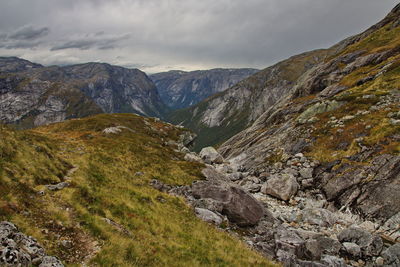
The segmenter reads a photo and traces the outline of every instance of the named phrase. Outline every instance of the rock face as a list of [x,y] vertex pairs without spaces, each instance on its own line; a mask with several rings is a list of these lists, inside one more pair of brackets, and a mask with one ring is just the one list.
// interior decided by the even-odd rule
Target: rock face
[[161,99],[172,109],[179,109],[188,107],[194,105],[212,95],[223,91],[258,71],[255,69],[212,69],[210,70],[186,72],[182,71],[171,71],[149,75],[150,77],[156,85],[160,94]]
[[136,69],[130,69],[99,63],[92,63],[63,67],[46,67],[16,58],[0,58],[0,116],[1,123],[17,124],[21,128],[28,128],[50,123],[62,121],[67,119],[83,117],[104,112],[109,113],[123,112],[128,113],[135,113],[148,116],[161,116],[166,112],[166,108],[162,102],[153,83],[144,73]]
[[45,251],[41,245],[33,238],[25,235],[19,231],[15,225],[9,222],[4,221],[0,223],[0,266],[29,266],[52,267],[60,267],[64,266],[57,258],[46,255]]

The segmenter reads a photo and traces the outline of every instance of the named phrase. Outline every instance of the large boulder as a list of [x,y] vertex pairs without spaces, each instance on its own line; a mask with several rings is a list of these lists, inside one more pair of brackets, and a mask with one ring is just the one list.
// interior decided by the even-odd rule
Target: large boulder
[[297,183],[296,179],[293,175],[289,174],[280,174],[282,175],[278,175],[274,176],[270,179],[262,186],[261,191],[262,193],[270,195],[285,201],[287,201],[293,196],[296,194],[299,188],[299,184]]
[[224,158],[219,154],[217,150],[216,150],[212,147],[206,147],[201,150],[199,156],[203,159],[205,163],[210,164],[216,163],[217,164],[221,164],[224,162]]
[[200,199],[210,198],[222,204],[222,214],[226,215],[230,221],[244,227],[256,225],[260,219],[264,216],[264,210],[261,204],[249,194],[237,187],[224,183],[214,183],[207,181],[203,181],[192,184],[192,193],[195,198]]

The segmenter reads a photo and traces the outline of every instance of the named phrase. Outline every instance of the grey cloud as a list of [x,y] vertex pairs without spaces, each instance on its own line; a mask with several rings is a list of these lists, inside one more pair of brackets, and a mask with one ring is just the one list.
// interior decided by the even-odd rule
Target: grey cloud
[[[152,72],[176,68],[191,69],[221,67],[248,67],[263,68],[292,55],[313,49],[327,47],[353,34],[357,34],[381,19],[397,4],[398,0],[241,0],[101,0],[38,0],[32,1],[20,0],[0,1],[0,54],[9,55],[17,53],[13,49],[19,48],[21,55],[44,64],[51,64],[61,61],[78,63],[88,61],[100,61],[123,65],[136,65]],[[51,25],[51,31],[43,27],[22,27],[22,25]],[[140,62],[144,64],[135,64],[131,62]],[[10,39],[10,35],[17,39]]]
[[50,30],[48,27],[36,28],[31,25],[27,25],[23,27],[8,35],[8,38],[14,40],[35,40],[43,37],[49,34]]
[[102,50],[115,48],[119,42],[125,40],[129,38],[128,34],[117,36],[108,36],[103,32],[98,32],[94,34],[76,37],[72,40],[61,42],[51,48],[51,51],[54,51],[68,49],[72,49],[87,50],[92,48],[96,48]]

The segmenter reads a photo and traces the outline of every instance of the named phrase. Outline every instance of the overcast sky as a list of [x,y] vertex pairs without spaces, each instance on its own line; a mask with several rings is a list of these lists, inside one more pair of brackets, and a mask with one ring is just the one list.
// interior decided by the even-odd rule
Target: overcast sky
[[263,68],[295,54],[318,48],[326,48],[351,35],[359,33],[383,18],[398,2],[394,0],[0,0],[0,56],[17,56],[46,65],[57,64],[72,64],[91,61],[97,61],[130,67],[136,67],[150,73],[174,69],[192,70],[220,67],[246,67]]

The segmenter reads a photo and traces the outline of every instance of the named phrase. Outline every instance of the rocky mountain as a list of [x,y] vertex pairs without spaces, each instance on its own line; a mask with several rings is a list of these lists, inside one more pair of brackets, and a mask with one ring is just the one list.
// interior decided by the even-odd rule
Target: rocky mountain
[[45,67],[17,58],[0,58],[0,122],[14,124],[22,128],[27,128],[72,118],[77,118],[104,112],[109,113],[135,113],[148,116],[156,116],[161,117],[167,109],[160,99],[155,86],[146,74],[136,69],[127,69],[102,63],[91,63],[62,67],[55,66]]
[[[156,179],[163,183],[179,186],[190,185],[193,181],[203,179],[201,172],[205,165],[184,160],[186,147],[193,139],[193,135],[179,127],[164,123],[154,118],[146,118],[131,114],[103,114],[86,118],[71,120],[25,131],[16,131],[0,125],[0,266],[7,266],[137,266],[278,266],[247,247],[245,243],[221,229],[231,227],[227,219],[221,220],[220,230],[196,218],[196,213],[179,197],[154,189]],[[233,214],[244,215],[238,209],[241,199],[251,198],[245,191],[240,191],[235,206],[227,207]]]
[[249,126],[265,111],[279,100],[287,95],[301,75],[308,71],[314,66],[323,60],[328,54],[330,50],[317,50],[293,57],[278,63],[259,72],[247,78],[225,91],[212,96],[196,105],[189,108],[172,112],[168,116],[168,120],[174,123],[183,125],[191,129],[199,135],[196,145],[196,151],[202,147],[219,143],[229,138]]
[[[347,39],[332,47],[324,58],[297,78],[283,96],[258,117],[252,125],[234,136],[220,146],[218,150],[229,163],[218,167],[230,179],[243,186],[257,198],[270,207],[273,214],[284,224],[283,228],[274,228],[265,232],[261,237],[256,233],[248,238],[262,251],[289,266],[321,266],[317,265],[304,265],[304,260],[315,261],[324,266],[400,266],[399,250],[400,230],[400,199],[398,195],[400,188],[400,32],[400,3],[386,18],[363,33]],[[320,248],[307,256],[303,250],[315,246]],[[333,256],[331,263],[327,265],[324,254]],[[212,112],[205,109],[203,115]],[[202,104],[209,105],[211,99]],[[329,250],[336,247],[335,252]]]
[[156,85],[159,91],[160,96],[164,102],[172,109],[179,109],[188,107],[194,105],[212,95],[223,91],[258,71],[255,69],[220,69],[202,70],[189,72],[179,71],[171,71],[150,75],[150,77]]

